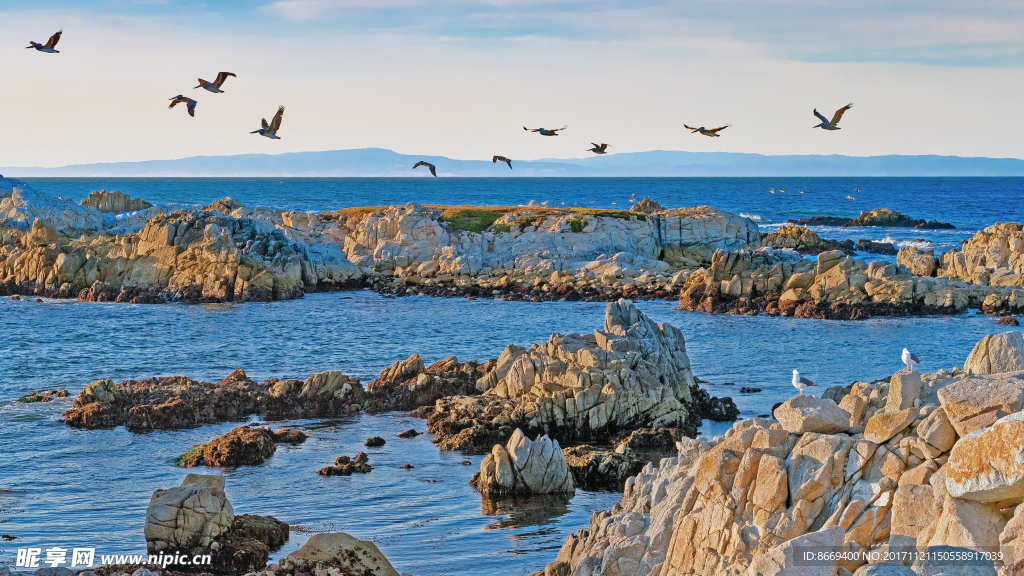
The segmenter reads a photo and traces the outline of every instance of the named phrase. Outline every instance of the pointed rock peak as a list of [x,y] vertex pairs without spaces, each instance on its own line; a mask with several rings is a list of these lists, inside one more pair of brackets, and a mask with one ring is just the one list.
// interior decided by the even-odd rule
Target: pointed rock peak
[[606,309],[605,326],[605,331],[611,331],[614,326],[620,326],[626,329],[638,323],[642,319],[646,319],[646,316],[640,312],[632,301],[620,298],[618,301],[609,303]]

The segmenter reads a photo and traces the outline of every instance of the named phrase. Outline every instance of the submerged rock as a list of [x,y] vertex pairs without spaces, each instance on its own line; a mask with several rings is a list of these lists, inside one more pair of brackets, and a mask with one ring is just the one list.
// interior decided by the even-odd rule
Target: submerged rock
[[532,442],[518,428],[509,440],[507,446],[495,445],[490,454],[482,461],[479,473],[473,479],[473,483],[483,494],[496,495],[570,493],[575,492],[575,485],[569,467],[557,441],[542,435]]

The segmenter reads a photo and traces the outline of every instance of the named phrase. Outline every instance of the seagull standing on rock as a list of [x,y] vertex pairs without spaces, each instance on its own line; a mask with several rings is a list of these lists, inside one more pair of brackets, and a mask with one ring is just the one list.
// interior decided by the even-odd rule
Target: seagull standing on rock
[[907,374],[913,373],[913,366],[922,362],[915,354],[909,352],[907,348],[903,348],[901,360],[907,367],[903,372]]
[[800,376],[799,372],[794,368],[792,379],[792,385],[799,390],[801,396],[803,393],[803,391],[810,387],[817,386],[813,382],[806,378]]

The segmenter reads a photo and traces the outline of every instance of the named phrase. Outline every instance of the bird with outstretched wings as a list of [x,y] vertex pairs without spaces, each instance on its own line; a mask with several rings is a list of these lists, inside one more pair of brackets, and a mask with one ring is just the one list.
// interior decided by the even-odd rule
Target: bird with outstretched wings
[[187,108],[188,114],[193,117],[195,116],[195,109],[197,105],[197,101],[190,98],[185,97],[181,94],[170,99],[171,102],[168,108],[172,109],[178,104],[186,104]]
[[432,164],[424,161],[420,161],[413,165],[413,170],[420,166],[424,166],[427,167],[431,174],[435,177],[437,177],[436,170],[435,166]]
[[40,44],[34,41],[30,41],[30,46],[26,47],[26,49],[36,49],[37,51],[49,53],[60,53],[55,48],[60,39],[62,34],[62,30],[60,30],[51,36],[45,44]]
[[595,143],[592,143],[593,148],[587,150],[597,154],[606,154],[607,148],[612,145],[604,143],[599,144]]
[[709,129],[702,127],[697,128],[688,126],[684,124],[684,127],[692,131],[691,133],[699,133],[706,136],[713,137],[720,137],[718,132],[732,126],[728,124],[717,128]]
[[819,125],[813,126],[822,128],[826,130],[837,130],[841,129],[837,125],[845,112],[854,105],[851,103],[836,111],[831,121],[828,120],[814,108],[813,113],[821,122]]
[[534,129],[530,129],[524,126],[523,129],[530,132],[536,132],[544,136],[557,136],[559,131],[565,130],[568,126],[566,125],[561,128],[553,129],[540,128]]
[[506,157],[498,155],[494,155],[492,159],[492,163],[496,163],[499,161],[505,162],[511,170],[512,168],[512,164],[510,159]]

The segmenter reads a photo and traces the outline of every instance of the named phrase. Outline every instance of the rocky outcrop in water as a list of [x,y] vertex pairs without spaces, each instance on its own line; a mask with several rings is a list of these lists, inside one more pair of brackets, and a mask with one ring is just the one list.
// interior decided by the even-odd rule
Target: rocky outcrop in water
[[356,414],[363,408],[364,392],[359,382],[338,372],[325,372],[312,376],[304,382],[296,380],[269,380],[260,384],[248,378],[242,370],[237,370],[222,381],[215,383],[198,382],[184,377],[166,377],[137,381],[125,381],[116,385],[110,380],[99,380],[86,386],[75,400],[72,409],[62,415],[70,427],[95,429],[124,425],[131,431],[187,428],[222,422],[244,420],[248,415],[258,414],[270,419],[322,418]]
[[236,516],[224,490],[224,477],[188,474],[179,487],[155,491],[147,510],[144,532],[150,554],[163,553],[169,555],[180,553],[189,555],[210,554],[213,562],[207,569],[220,573],[240,574],[265,567],[271,551],[280,548],[289,537],[288,525],[274,518],[251,515]]
[[89,196],[81,202],[82,206],[93,208],[102,213],[111,213],[115,214],[145,210],[153,207],[153,204],[141,199],[132,199],[130,196],[119,191],[111,191],[102,190],[90,192]]
[[230,467],[246,465],[258,465],[274,454],[276,447],[275,434],[268,428],[241,426],[213,439],[207,444],[195,446],[181,456],[176,463],[183,467],[193,467],[203,465],[211,467]]
[[323,576],[400,576],[398,573],[373,542],[359,540],[345,533],[323,533],[313,535],[300,549],[290,554],[277,565],[268,566],[268,572],[260,572],[255,576],[311,576],[323,574]]
[[818,216],[796,220],[790,222],[802,226],[812,226],[871,227],[905,227],[923,229],[955,229],[952,224],[939,222],[935,220],[928,221],[921,219],[916,219],[885,208],[879,208],[868,212],[862,211],[857,218],[848,218],[824,216]]
[[482,461],[479,471],[470,482],[484,494],[493,495],[572,493],[576,490],[573,477],[557,440],[553,440],[545,436],[540,436],[531,442],[518,428],[505,446],[498,444],[493,447],[490,454]]
[[391,367],[384,370],[379,377],[367,385],[368,396],[372,399],[369,409],[374,412],[395,411],[409,411],[424,406],[432,406],[438,399],[455,395],[474,394],[476,383],[493,366],[487,363],[481,364],[475,361],[461,363],[453,356],[437,362],[427,368],[419,355],[414,354],[404,361],[395,362]]
[[791,249],[803,254],[816,255],[824,251],[840,250],[847,254],[852,255],[855,249],[854,243],[849,240],[840,242],[833,240],[826,240],[821,238],[814,232],[804,227],[790,225],[780,227],[776,232],[761,234],[761,247],[768,246],[779,249]]
[[987,287],[980,306],[986,313],[1012,313],[1024,311],[1024,238],[1024,225],[1017,223],[998,223],[980,231],[962,245],[959,250],[954,249],[941,254],[938,275]]
[[692,409],[692,389],[695,385],[681,332],[671,325],[654,323],[631,302],[621,300],[607,306],[604,329],[588,334],[553,334],[547,343],[533,345],[528,349],[512,345],[506,348],[490,370],[476,383],[480,395],[447,397],[438,401],[428,419],[428,431],[436,435],[434,442],[446,450],[489,451],[493,445],[505,443],[517,427],[529,435],[545,434],[562,442],[609,441],[619,432],[652,426],[676,427],[693,436],[702,417]]

